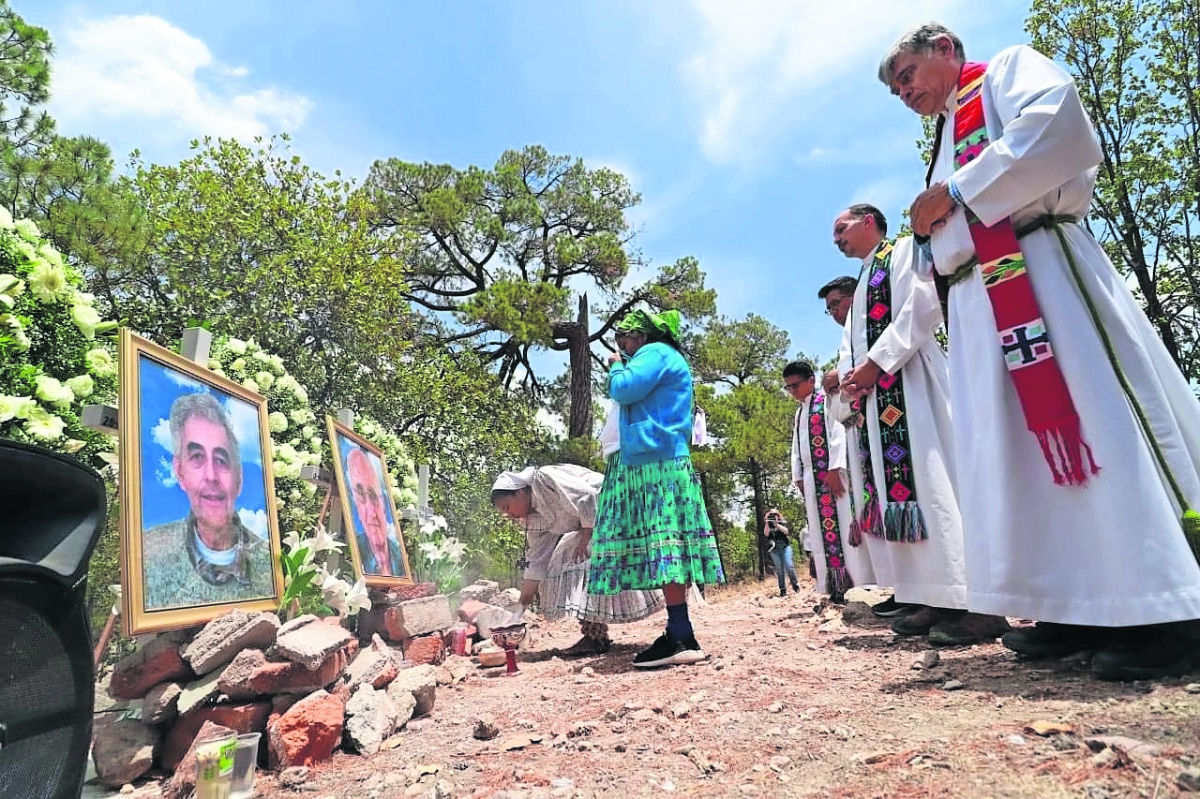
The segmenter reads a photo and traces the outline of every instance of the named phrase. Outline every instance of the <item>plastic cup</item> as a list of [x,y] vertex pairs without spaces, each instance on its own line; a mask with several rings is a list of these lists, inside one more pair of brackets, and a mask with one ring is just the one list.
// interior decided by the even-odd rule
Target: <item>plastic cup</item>
[[239,735],[236,740],[231,785],[228,799],[248,799],[254,795],[254,788],[260,732]]
[[237,738],[236,733],[232,732],[226,733],[217,733],[197,742],[195,750],[197,769],[195,795],[196,799],[229,799],[230,795]]

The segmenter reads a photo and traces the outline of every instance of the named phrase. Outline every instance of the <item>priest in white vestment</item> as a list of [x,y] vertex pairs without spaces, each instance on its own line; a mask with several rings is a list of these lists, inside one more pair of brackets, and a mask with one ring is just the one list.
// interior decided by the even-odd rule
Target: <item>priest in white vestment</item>
[[[853,518],[849,493],[850,483],[846,472],[847,458],[847,439],[846,430],[826,395],[816,392],[816,376],[812,365],[803,361],[794,361],[783,367],[784,388],[800,405],[795,415],[791,449],[792,481],[804,498],[812,558],[818,593],[828,593],[835,602],[844,601],[845,590],[852,586],[861,586],[874,583],[875,578],[866,547],[851,545],[850,535]],[[822,514],[823,498],[827,494],[832,501],[833,515]],[[814,447],[819,453],[824,450],[824,462],[813,466]],[[821,409],[817,423],[811,418],[815,401]]]
[[[876,207],[861,203],[844,210],[834,221],[834,242],[845,256],[862,261],[862,271],[844,327],[838,366],[846,396],[860,396],[869,443],[870,478],[885,518],[885,538],[864,534],[873,562],[886,559],[897,601],[926,606],[896,619],[892,630],[903,635],[928,635],[931,643],[942,645],[967,645],[995,639],[1009,629],[1003,617],[968,612],[962,527],[953,480],[954,464],[946,355],[932,335],[943,319],[933,283],[919,278],[914,267],[920,256],[909,236],[888,243],[886,217]],[[891,385],[897,375],[900,380],[895,402],[877,402],[878,393]],[[905,530],[893,530],[892,519],[903,513],[910,517]],[[872,318],[878,323],[870,336],[867,327]]]
[[[957,440],[958,492],[966,539],[968,606],[978,610],[1040,620],[1038,625],[1008,632],[1003,643],[1025,656],[1045,656],[1092,650],[1091,670],[1104,679],[1146,679],[1183,673],[1200,661],[1200,653],[1181,622],[1200,618],[1200,570],[1180,524],[1184,509],[1200,507],[1200,405],[1115,267],[1081,221],[1089,209],[1101,150],[1072,78],[1055,64],[1027,46],[1005,49],[984,66],[967,64],[959,37],[932,23],[906,33],[881,64],[879,77],[910,109],[924,116],[943,116],[928,188],[913,202],[912,223],[917,236],[931,236],[930,253],[938,274],[955,278],[948,291],[953,420]],[[981,226],[969,227],[968,210],[990,231],[1011,220],[1046,337],[1078,417],[1079,452],[1088,457],[1063,485],[1054,450],[1041,447],[1013,374],[1022,368],[1002,349],[995,318],[1006,309],[989,293],[975,259]],[[982,102],[983,147],[955,158],[955,116],[963,117],[958,139],[965,145],[972,103]]]

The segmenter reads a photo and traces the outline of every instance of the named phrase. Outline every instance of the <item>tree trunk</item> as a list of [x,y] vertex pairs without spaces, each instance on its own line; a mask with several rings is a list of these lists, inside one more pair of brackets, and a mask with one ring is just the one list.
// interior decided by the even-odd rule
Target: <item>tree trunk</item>
[[593,420],[592,409],[591,357],[589,342],[589,323],[587,295],[583,294],[579,299],[579,308],[576,324],[566,327],[570,360],[570,414],[568,432],[570,438],[588,437],[592,435]]
[[749,461],[751,481],[753,487],[754,501],[754,517],[751,531],[757,544],[759,580],[765,579],[766,573],[766,553],[765,540],[761,534],[761,528],[766,511],[765,504],[765,497],[762,482],[762,468],[757,459],[751,457]]

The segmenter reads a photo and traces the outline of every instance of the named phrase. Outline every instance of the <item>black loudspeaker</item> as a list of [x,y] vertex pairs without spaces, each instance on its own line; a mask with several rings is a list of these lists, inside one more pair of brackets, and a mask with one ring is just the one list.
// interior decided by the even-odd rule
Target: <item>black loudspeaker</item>
[[84,600],[88,561],[105,525],[107,506],[104,482],[94,470],[71,458],[37,447],[0,439],[0,796],[27,799],[56,799],[81,795],[91,738],[94,697],[94,666]]

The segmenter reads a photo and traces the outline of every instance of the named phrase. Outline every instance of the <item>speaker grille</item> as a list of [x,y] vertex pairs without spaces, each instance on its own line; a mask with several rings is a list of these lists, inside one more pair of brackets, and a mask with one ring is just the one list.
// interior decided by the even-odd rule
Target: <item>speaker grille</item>
[[[88,636],[70,623],[79,610],[69,596],[57,595],[58,602],[67,607],[56,608],[51,616],[44,613],[44,602],[18,600],[8,590],[0,591],[0,721],[10,722],[64,714],[74,722],[12,742],[0,750],[0,797],[21,797],[53,799],[77,794],[79,765],[90,740],[91,697],[82,697],[80,692],[93,690],[79,659],[91,653],[68,650],[68,643],[72,638],[86,650]],[[33,586],[26,586],[31,594],[37,593]]]

